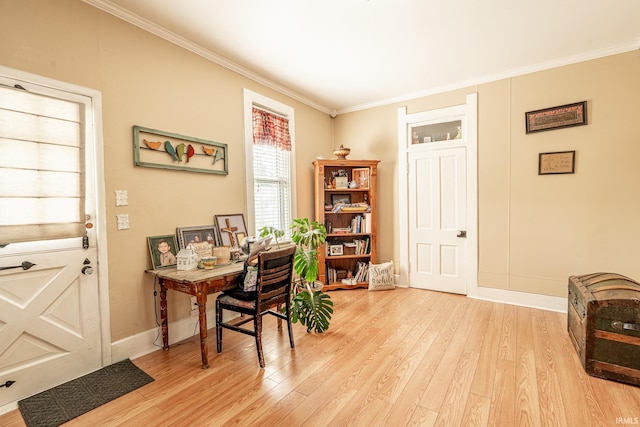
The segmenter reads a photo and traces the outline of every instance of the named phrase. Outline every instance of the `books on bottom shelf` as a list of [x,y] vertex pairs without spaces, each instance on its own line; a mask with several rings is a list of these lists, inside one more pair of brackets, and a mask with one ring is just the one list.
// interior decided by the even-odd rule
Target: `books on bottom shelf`
[[350,277],[345,277],[346,273],[346,270],[333,268],[334,267],[327,267],[327,278],[329,283],[340,282],[347,285],[355,285],[360,282],[368,282],[368,262],[359,261],[356,264],[355,268]]
[[354,275],[354,279],[358,282],[364,282],[368,281],[368,269],[369,263],[360,261],[356,264],[356,274]]

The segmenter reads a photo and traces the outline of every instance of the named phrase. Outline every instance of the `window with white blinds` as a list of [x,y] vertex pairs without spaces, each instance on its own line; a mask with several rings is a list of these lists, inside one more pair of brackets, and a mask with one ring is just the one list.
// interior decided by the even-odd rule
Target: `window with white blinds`
[[288,227],[291,222],[290,171],[290,151],[282,150],[272,146],[253,144],[253,150],[254,200],[255,206],[254,210],[256,233],[264,226],[274,227],[284,231],[288,236]]
[[257,235],[262,227],[274,227],[285,232],[287,239],[290,235],[289,227],[295,215],[295,196],[294,133],[295,125],[293,108],[277,102],[245,89],[245,144],[247,187],[247,220],[250,233]]
[[0,244],[75,237],[83,236],[85,230],[84,171],[84,106],[79,103],[31,93],[21,89],[0,86]]

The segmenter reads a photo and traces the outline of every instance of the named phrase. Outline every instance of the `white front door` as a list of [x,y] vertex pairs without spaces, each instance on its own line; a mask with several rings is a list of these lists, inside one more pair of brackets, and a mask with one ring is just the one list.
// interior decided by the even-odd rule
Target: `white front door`
[[[11,386],[0,389],[0,406],[18,400],[95,370],[101,367],[101,348],[97,277],[96,271],[90,275],[81,273],[84,267],[96,268],[96,247],[85,250],[80,246],[76,249],[65,249],[0,257],[0,291],[0,383],[14,382]],[[36,264],[28,269],[6,267],[21,266],[24,261]]]
[[466,147],[455,147],[409,152],[409,228],[410,286],[420,288],[462,294],[466,293],[467,250],[466,229],[467,220],[466,211]]
[[[38,85],[40,77],[9,70],[24,79],[18,81],[8,77],[7,69],[0,69],[0,163],[3,178],[0,184],[0,225],[22,224],[20,217],[42,216],[45,212],[64,218],[68,203],[61,203],[57,209],[28,208],[33,202],[13,188],[21,186],[22,174],[46,171],[37,185],[69,198],[67,181],[55,178],[47,179],[47,171],[55,169],[55,164],[67,164],[68,156],[55,156],[59,152],[70,153],[67,147],[74,138],[80,142],[80,164],[77,181],[71,187],[84,197],[84,218],[79,219],[85,236],[59,238],[4,244],[11,231],[0,233],[0,343],[0,385],[0,409],[5,409],[19,400],[98,369],[103,365],[105,344],[104,303],[106,284],[99,291],[98,231],[102,224],[97,218],[103,216],[104,208],[97,203],[103,180],[97,178],[98,138],[94,112],[99,113],[95,98],[72,92],[75,88],[61,83],[63,90],[52,89],[58,82],[47,81],[45,85]],[[14,94],[16,84],[25,92],[24,96]],[[61,228],[55,221],[47,227],[55,231]],[[38,144],[47,141],[51,148],[38,148]],[[47,108],[51,102],[57,103],[55,108]],[[50,202],[43,200],[39,206],[46,206]],[[107,263],[103,253],[99,258]],[[70,207],[68,212],[78,212]]]

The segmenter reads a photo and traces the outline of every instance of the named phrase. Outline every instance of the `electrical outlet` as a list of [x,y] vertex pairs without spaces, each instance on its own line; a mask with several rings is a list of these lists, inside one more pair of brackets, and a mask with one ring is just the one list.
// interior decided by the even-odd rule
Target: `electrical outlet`
[[197,317],[199,316],[199,312],[197,300],[195,296],[191,296],[193,297],[190,297],[190,316],[193,317]]

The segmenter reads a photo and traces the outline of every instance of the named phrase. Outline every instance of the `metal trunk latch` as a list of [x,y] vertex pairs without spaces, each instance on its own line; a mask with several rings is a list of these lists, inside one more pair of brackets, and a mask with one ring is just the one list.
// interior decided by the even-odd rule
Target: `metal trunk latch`
[[640,331],[640,325],[632,323],[626,323],[619,321],[612,321],[611,325],[614,329],[623,330],[627,330]]

